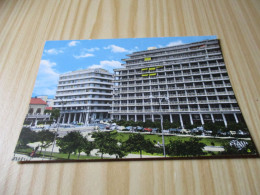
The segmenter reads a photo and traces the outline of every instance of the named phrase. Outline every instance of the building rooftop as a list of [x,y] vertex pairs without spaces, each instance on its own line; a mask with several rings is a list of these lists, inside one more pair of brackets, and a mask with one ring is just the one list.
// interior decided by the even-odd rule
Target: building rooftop
[[112,75],[113,74],[108,71],[104,69],[100,68],[87,68],[89,69],[78,70],[65,73],[59,75],[61,76],[65,76],[77,74],[83,73],[94,72],[98,72],[106,74],[108,74]]
[[202,44],[206,42],[214,41],[218,41],[218,39],[208,39],[201,41],[197,42],[187,43],[179,45],[174,46],[170,46],[166,47],[158,48],[150,50],[149,49],[140,51],[133,52],[133,53],[125,55],[130,57],[132,56],[144,54],[149,54],[147,55],[162,51],[166,50],[179,49],[186,47],[193,46],[193,45]]
[[39,104],[42,105],[47,105],[47,103],[43,100],[40,98],[31,98],[30,103],[30,104],[39,105]]

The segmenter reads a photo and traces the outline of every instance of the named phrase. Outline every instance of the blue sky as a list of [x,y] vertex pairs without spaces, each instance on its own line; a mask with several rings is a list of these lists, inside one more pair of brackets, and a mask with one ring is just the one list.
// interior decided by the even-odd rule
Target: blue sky
[[151,38],[139,38],[117,39],[107,39],[85,40],[73,40],[51,41],[46,41],[43,52],[39,70],[32,96],[47,95],[52,99],[55,95],[59,74],[82,69],[93,68],[103,68],[111,72],[116,68],[120,68],[122,63],[121,59],[127,58],[126,54],[129,54],[133,52],[145,50],[149,47],[158,47],[156,48],[178,45],[210,39],[218,38],[215,36],[195,36],[191,37],[173,37]]

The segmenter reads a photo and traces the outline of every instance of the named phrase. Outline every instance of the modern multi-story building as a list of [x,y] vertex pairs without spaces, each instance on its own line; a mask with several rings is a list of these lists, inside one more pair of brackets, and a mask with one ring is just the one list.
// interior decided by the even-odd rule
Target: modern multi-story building
[[179,122],[183,128],[187,124],[203,124],[207,121],[223,121],[226,126],[229,121],[234,121],[238,122],[243,119],[242,115],[232,89],[221,51],[220,45],[218,40],[207,40],[203,41],[175,46],[136,52],[129,54],[127,59],[122,59],[127,63],[123,64],[124,68],[115,69],[114,75],[115,79],[112,112],[111,110],[112,117],[118,120],[125,120],[144,121],[149,120],[154,121],[160,119],[161,113],[164,120],[168,120],[171,122]]
[[61,123],[82,123],[86,124],[94,122],[101,120],[106,120],[110,118],[109,110],[111,110],[112,100],[112,88],[113,84],[112,82],[113,78],[111,73],[103,69],[88,69],[84,70],[74,71],[60,75],[53,107],[60,109],[61,115]]

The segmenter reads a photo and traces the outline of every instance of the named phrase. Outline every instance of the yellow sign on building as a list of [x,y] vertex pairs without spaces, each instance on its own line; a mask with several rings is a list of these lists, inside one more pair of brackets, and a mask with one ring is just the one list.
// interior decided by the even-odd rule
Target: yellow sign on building
[[150,61],[151,59],[151,57],[148,57],[144,58],[144,61]]

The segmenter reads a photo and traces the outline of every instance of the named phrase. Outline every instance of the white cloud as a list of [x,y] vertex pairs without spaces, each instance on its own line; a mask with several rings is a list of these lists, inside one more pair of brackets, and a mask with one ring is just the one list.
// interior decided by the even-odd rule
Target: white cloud
[[117,68],[121,68],[121,62],[113,60],[110,61],[106,60],[104,61],[100,61],[100,64],[95,64],[90,66],[89,68],[99,68],[110,69]]
[[110,45],[106,47],[103,48],[105,49],[109,49],[112,51],[110,52],[116,53],[120,53],[129,52],[129,50],[127,50],[124,48],[114,45]]
[[74,58],[78,59],[83,58],[92,57],[95,55],[90,53],[81,52],[81,54],[79,55],[73,55]]
[[180,40],[172,42],[170,42],[170,43],[166,45],[166,47],[175,46],[185,44]]
[[72,41],[68,43],[68,46],[71,47],[75,46],[81,42],[78,41]]
[[48,60],[41,60],[39,70],[36,81],[34,89],[34,94],[39,95],[46,95],[51,96],[55,95],[57,83],[58,83],[59,75],[59,74],[55,69],[56,63]]
[[60,53],[63,53],[64,52],[63,49],[59,49],[51,48],[53,49],[44,50],[44,52],[45,54],[56,55]]
[[131,53],[137,51],[139,49],[136,45],[134,48],[135,49],[129,50],[128,50],[122,47],[115,45],[110,45],[106,47],[102,47],[104,48],[102,49],[111,50],[111,52],[116,53]]
[[91,52],[98,51],[100,49],[97,47],[93,48],[89,48],[91,49],[84,48],[83,50],[88,51],[86,52]]

